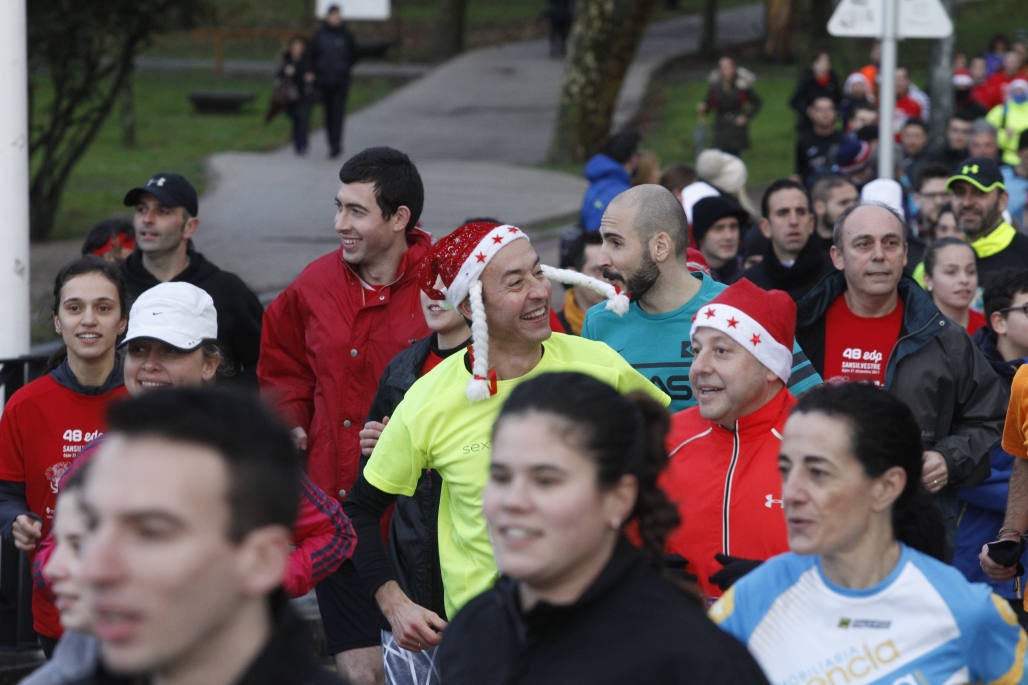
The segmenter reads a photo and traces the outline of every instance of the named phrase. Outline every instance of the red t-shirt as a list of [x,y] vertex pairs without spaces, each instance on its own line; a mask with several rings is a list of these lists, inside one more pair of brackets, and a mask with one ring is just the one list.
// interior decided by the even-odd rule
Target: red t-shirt
[[[49,374],[30,383],[15,393],[6,405],[0,418],[0,480],[25,483],[25,495],[28,509],[42,518],[42,540],[50,533],[58,489],[58,481],[84,446],[103,434],[107,407],[111,401],[127,393],[123,385],[101,395],[79,394],[61,385]],[[34,588],[32,604],[35,630],[49,637],[60,637],[61,629],[57,612],[43,592]]]
[[861,381],[871,381],[880,386],[884,384],[886,368],[891,351],[897,340],[901,329],[904,309],[903,301],[898,298],[896,308],[887,316],[870,318],[857,316],[849,309],[844,297],[838,297],[829,308],[826,314],[826,335],[823,379],[827,382],[834,380]]

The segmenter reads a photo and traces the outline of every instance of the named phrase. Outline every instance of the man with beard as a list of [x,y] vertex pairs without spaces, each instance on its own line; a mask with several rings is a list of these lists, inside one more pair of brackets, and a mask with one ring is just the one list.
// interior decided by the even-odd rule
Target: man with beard
[[816,219],[815,232],[824,242],[826,253],[833,239],[833,227],[839,216],[850,206],[857,204],[859,197],[859,192],[857,187],[851,180],[839,174],[829,174],[817,179],[811,190],[812,203]]
[[[583,337],[606,342],[659,388],[671,396],[670,411],[675,412],[697,404],[688,378],[693,356],[690,341],[692,321],[700,309],[727,287],[706,274],[689,271],[686,260],[687,222],[681,203],[663,186],[647,184],[634,187],[616,196],[608,206],[599,225],[604,247],[603,263],[612,265],[603,271],[606,278],[623,282],[632,299],[628,312],[619,318],[601,307],[594,307],[587,312],[582,331]],[[789,388],[796,396],[821,382],[801,350],[795,347]]]
[[947,189],[953,194],[952,204],[959,228],[964,232],[976,252],[979,281],[984,288],[990,287],[1002,271],[1013,268],[1023,268],[1028,262],[1028,236],[1018,233],[1014,227],[1002,217],[1008,203],[1008,197],[1001,173],[997,164],[993,159],[984,157],[972,157],[965,160],[947,182]]

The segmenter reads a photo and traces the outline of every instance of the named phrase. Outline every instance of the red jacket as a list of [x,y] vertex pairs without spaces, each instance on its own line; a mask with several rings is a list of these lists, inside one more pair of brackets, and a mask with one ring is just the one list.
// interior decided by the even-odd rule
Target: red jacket
[[307,468],[312,480],[325,491],[342,499],[357,477],[360,462],[359,433],[365,422],[381,375],[389,361],[399,352],[429,333],[420,305],[417,265],[431,245],[430,235],[417,228],[407,233],[408,247],[393,283],[377,292],[368,291],[336,250],[314,261],[265,310],[257,374],[262,390],[266,391],[289,426],[301,426],[308,434]]
[[760,409],[738,420],[735,432],[730,431],[701,417],[697,406],[674,414],[667,442],[670,462],[659,478],[659,485],[678,507],[682,522],[667,539],[667,552],[682,555],[688,562],[686,569],[698,577],[700,587],[709,599],[720,596],[721,590],[707,579],[722,567],[714,558],[716,552],[748,559],[763,560],[789,550],[782,501],[782,485],[778,465],[782,429],[796,400],[785,388]]

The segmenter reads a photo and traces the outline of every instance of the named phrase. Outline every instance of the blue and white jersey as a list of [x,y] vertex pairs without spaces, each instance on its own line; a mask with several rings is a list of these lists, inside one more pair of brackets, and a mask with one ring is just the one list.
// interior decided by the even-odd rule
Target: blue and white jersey
[[860,684],[911,685],[973,683],[1027,683],[1025,664],[1026,637],[1009,605],[982,584],[969,584],[957,570],[903,545],[899,562],[886,579],[871,588],[855,590],[834,585],[823,573],[817,557],[788,553],[772,558],[737,582],[710,610],[711,619],[748,646],[772,683],[779,685],[853,685]]

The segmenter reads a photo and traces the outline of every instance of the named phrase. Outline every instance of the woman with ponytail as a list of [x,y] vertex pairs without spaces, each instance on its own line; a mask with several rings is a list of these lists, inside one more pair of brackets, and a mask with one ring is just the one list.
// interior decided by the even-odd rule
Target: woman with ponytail
[[942,519],[921,482],[922,452],[919,426],[907,405],[888,392],[868,384],[846,383],[818,387],[801,397],[784,428],[779,465],[790,552],[772,558],[737,582],[711,609],[711,616],[728,632],[746,643],[772,682],[1025,682],[1025,637],[1009,604],[983,585],[968,583],[960,572],[938,560],[946,550]]
[[[668,459],[663,444],[670,420],[664,408],[641,393],[624,396],[603,382],[579,373],[546,373],[520,384],[508,397],[494,425],[489,479],[483,494],[483,509],[501,578],[494,587],[470,601],[446,628],[438,659],[441,681],[448,685],[502,683],[609,683],[766,682],[758,667],[740,644],[715,629],[694,597],[660,576],[665,536],[678,522],[677,511],[656,485],[657,475]],[[631,522],[643,543],[641,551],[625,540],[624,529]]]

